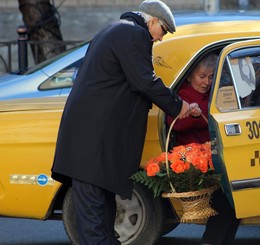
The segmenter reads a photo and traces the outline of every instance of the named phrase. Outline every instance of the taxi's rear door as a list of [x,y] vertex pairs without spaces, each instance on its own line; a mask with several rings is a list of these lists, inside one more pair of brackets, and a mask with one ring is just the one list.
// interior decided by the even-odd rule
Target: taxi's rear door
[[211,97],[209,121],[211,137],[215,142],[215,147],[213,151],[213,160],[215,165],[216,171],[222,173],[222,183],[227,195],[235,208],[237,217],[239,218],[256,216],[260,215],[260,39],[234,43],[226,47],[221,53],[217,70],[215,82],[212,90]]

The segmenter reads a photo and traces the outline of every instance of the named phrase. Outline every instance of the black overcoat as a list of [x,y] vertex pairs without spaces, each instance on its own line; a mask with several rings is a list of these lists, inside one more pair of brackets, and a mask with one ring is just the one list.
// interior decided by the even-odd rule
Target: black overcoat
[[99,33],[93,39],[78,73],[77,78],[65,106],[60,125],[56,147],[54,162],[52,169],[52,178],[65,183],[72,178],[93,184],[127,198],[131,198],[132,190],[132,184],[129,177],[137,171],[140,163],[146,131],[148,112],[153,102],[162,109],[174,117],[178,115],[182,106],[182,100],[168,89],[159,78],[155,77],[152,61],[152,44],[151,37],[143,18],[137,13],[124,13],[118,22],[110,24]]

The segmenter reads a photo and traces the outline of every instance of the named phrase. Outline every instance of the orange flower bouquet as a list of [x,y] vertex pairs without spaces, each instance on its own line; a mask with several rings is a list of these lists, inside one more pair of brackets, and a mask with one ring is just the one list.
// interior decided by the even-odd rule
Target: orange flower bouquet
[[[183,222],[194,219],[206,218],[217,213],[208,206],[211,193],[216,189],[219,184],[219,176],[215,174],[211,154],[211,147],[210,143],[201,144],[193,143],[191,144],[175,147],[168,153],[164,152],[160,155],[148,161],[144,169],[134,174],[131,178],[133,181],[141,183],[152,189],[155,197],[156,197],[162,194],[163,197],[176,198],[187,204],[187,201],[192,201],[192,207],[199,205],[197,194],[203,195],[203,199],[207,198],[207,207],[203,206],[199,209],[203,211],[203,214],[199,214],[197,210],[194,217],[194,211],[189,210],[185,207],[183,207],[187,217],[183,217],[181,221]],[[192,211],[193,213],[194,218],[191,217]]]

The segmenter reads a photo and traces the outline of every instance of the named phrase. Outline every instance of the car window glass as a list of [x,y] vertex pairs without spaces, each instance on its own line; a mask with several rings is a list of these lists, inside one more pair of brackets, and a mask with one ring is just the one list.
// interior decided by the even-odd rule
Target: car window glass
[[251,56],[245,55],[246,56],[232,57],[230,56],[226,58],[223,68],[219,89],[217,100],[217,105],[220,110],[231,110],[241,108],[239,109],[254,107],[260,107],[260,55]]
[[217,97],[217,105],[218,109],[222,111],[238,109],[238,103],[237,99],[234,85],[232,77],[229,66],[227,60],[224,63],[221,75],[220,84]]
[[86,50],[88,48],[89,44],[90,43],[83,43],[81,44],[76,46],[62,53],[44,61],[38,64],[31,67],[27,70],[26,70],[21,73],[22,75],[26,75],[33,74],[33,73],[42,69],[49,65],[50,65],[58,61],[64,57],[65,57],[70,54],[72,54],[76,49],[76,51],[80,49],[85,46],[86,46]]
[[260,106],[259,93],[259,76],[260,60],[260,56],[245,56],[241,57],[235,58],[230,59],[231,70],[239,98],[241,107],[243,108],[247,107],[251,107]]
[[40,85],[39,89],[42,90],[47,90],[61,88],[65,88],[72,87],[73,84],[75,80],[79,67],[81,63],[82,59],[81,59],[61,70],[46,80]]

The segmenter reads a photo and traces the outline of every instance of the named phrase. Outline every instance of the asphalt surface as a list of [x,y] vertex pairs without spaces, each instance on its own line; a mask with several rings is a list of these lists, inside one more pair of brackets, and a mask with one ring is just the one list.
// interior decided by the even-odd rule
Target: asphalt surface
[[[65,232],[61,221],[41,221],[26,219],[0,218],[0,245],[72,245]],[[202,236],[204,230],[204,226],[187,224],[181,224],[176,229],[160,239],[157,245],[199,245],[201,236]],[[237,235],[236,240],[234,245],[260,245],[260,226],[240,226]]]

